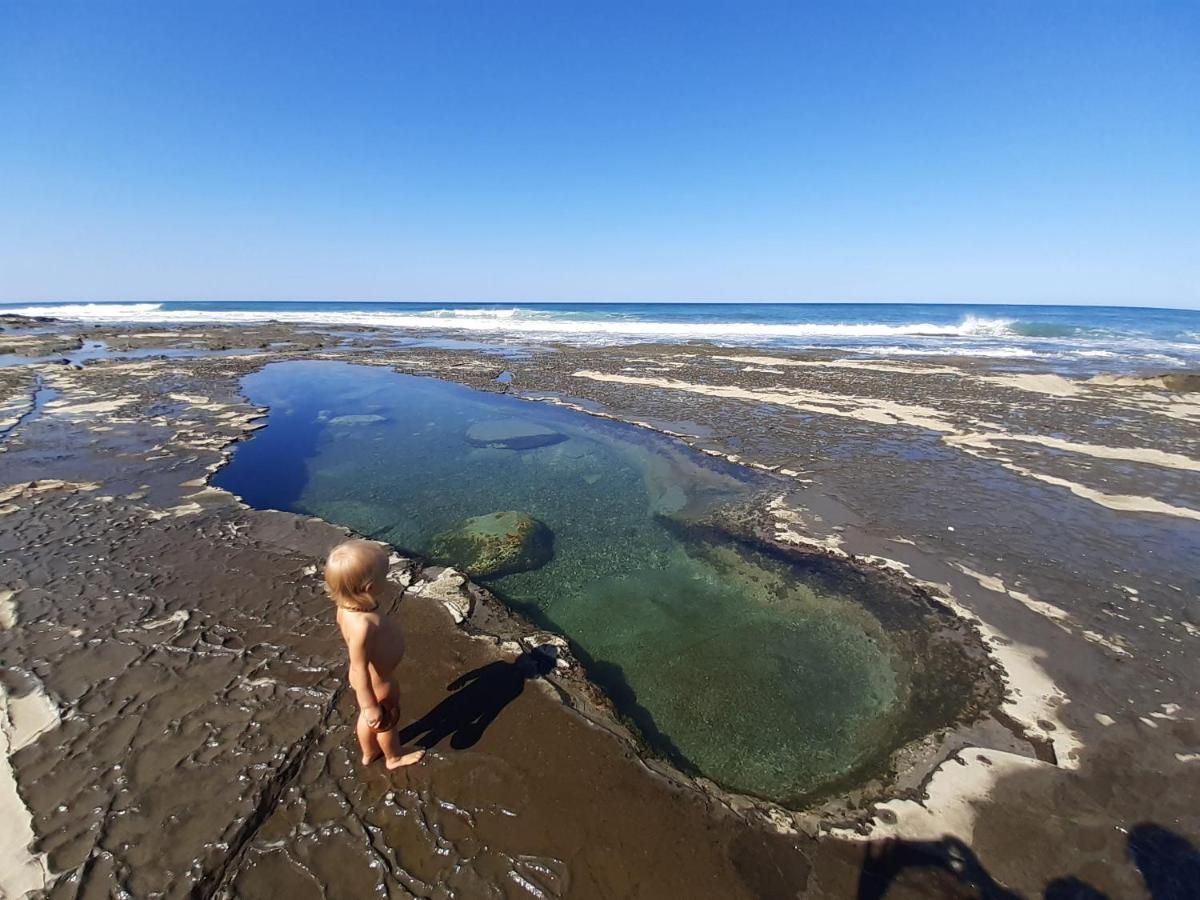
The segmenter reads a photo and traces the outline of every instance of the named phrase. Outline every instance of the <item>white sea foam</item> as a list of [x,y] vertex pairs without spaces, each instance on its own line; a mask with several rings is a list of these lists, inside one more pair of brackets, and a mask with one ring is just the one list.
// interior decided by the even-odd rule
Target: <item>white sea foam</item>
[[34,317],[42,316],[73,320],[104,321],[129,321],[146,320],[162,308],[160,303],[134,303],[128,304],[106,303],[86,303],[84,304],[71,304],[16,307],[3,309],[5,313]]
[[1014,335],[1013,329],[1014,319],[993,319],[971,315],[967,315],[957,329],[957,334],[961,336],[1005,337]]
[[[1066,364],[1120,364],[1178,368],[1197,358],[1197,344],[1116,333],[1054,336],[1026,333],[1032,327],[1015,319],[968,314],[956,323],[907,322],[751,321],[715,321],[659,312],[659,318],[643,318],[580,306],[564,309],[452,304],[425,310],[356,305],[277,308],[267,303],[260,308],[241,303],[197,309],[171,308],[174,304],[146,303],[84,303],[6,307],[5,312],[83,322],[140,325],[253,325],[272,321],[336,330],[368,328],[437,332],[512,339],[527,338],[597,346],[632,341],[707,341],[718,345],[805,348],[837,347],[845,351],[888,357],[949,356],[1002,360],[1040,360]],[[654,310],[643,307],[637,313],[653,317]]]
[[453,318],[479,318],[505,320],[528,317],[544,317],[549,314],[533,310],[518,308],[497,308],[493,309],[459,308],[445,308],[420,313],[420,316],[440,318],[444,317]]
[[879,323],[786,323],[661,321],[620,318],[561,318],[551,312],[512,308],[487,309],[451,308],[411,313],[354,309],[341,310],[217,309],[196,310],[166,309],[155,303],[115,304],[91,303],[11,308],[6,311],[26,316],[52,316],[67,320],[127,323],[205,323],[250,324],[270,321],[312,324],[334,327],[358,326],[558,335],[622,336],[673,339],[726,339],[942,337],[999,337],[1011,335],[1011,320],[968,316],[959,324],[908,323],[896,325]]
[[857,353],[882,356],[956,356],[1023,359],[1024,358],[1051,358],[1058,354],[1040,352],[1026,348],[1007,346],[950,346],[939,344],[921,347],[890,345],[863,346],[848,348]]

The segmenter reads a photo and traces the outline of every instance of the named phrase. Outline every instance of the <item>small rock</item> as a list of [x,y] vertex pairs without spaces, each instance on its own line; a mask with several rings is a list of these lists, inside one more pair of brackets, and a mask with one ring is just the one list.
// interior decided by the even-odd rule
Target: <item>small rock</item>
[[555,668],[562,670],[570,668],[571,664],[571,658],[568,642],[562,637],[556,634],[545,632],[541,632],[526,636],[521,639],[522,648],[529,653],[538,655],[552,661]]
[[420,581],[408,588],[411,593],[439,602],[444,606],[456,622],[461,622],[470,616],[473,610],[473,599],[466,587],[466,577],[453,568],[446,567],[431,581]]

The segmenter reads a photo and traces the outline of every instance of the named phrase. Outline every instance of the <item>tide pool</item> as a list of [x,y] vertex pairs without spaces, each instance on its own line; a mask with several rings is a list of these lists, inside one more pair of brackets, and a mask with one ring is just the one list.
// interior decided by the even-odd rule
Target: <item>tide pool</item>
[[[212,482],[259,506],[316,515],[419,556],[432,555],[435,536],[473,517],[514,509],[533,515],[553,531],[553,559],[535,570],[480,580],[533,622],[563,634],[650,750],[731,790],[798,804],[883,765],[897,746],[955,717],[966,693],[946,686],[929,697],[908,642],[874,613],[841,585],[837,570],[817,560],[807,565],[726,535],[709,525],[714,514],[780,489],[777,481],[709,459],[658,435],[561,408],[393,372],[385,368],[319,361],[272,364],[243,381],[250,401],[270,408],[267,426],[242,443]],[[524,449],[473,445],[467,433],[486,434],[490,423],[514,418],[555,434],[555,441]]]

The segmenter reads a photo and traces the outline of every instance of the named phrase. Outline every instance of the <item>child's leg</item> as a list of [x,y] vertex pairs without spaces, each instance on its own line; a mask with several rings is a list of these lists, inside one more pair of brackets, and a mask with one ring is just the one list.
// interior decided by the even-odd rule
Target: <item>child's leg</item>
[[364,765],[371,763],[383,753],[379,737],[370,727],[367,723],[365,713],[360,712],[357,721],[356,732],[362,751],[362,761]]
[[[395,727],[375,735],[384,755],[386,767],[392,770],[415,764],[423,758],[425,751],[421,749],[405,752]],[[390,701],[399,710],[399,689],[393,677],[390,682],[388,694]]]
[[421,760],[426,752],[422,748],[405,752],[395,731],[380,732],[377,737],[384,754],[386,767],[392,770],[415,764]]

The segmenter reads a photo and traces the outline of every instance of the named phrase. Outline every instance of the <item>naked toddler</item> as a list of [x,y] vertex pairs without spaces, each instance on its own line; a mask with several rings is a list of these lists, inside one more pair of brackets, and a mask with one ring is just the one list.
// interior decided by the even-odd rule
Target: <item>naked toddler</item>
[[355,693],[360,710],[356,729],[365,766],[383,754],[388,770],[419,763],[424,754],[423,750],[404,753],[395,730],[399,720],[399,688],[395,672],[404,652],[404,642],[398,621],[378,610],[391,599],[395,588],[387,579],[388,555],[380,545],[363,540],[349,540],[335,547],[328,557],[325,568],[325,581],[330,597],[337,606],[337,621],[349,653],[349,682]]

